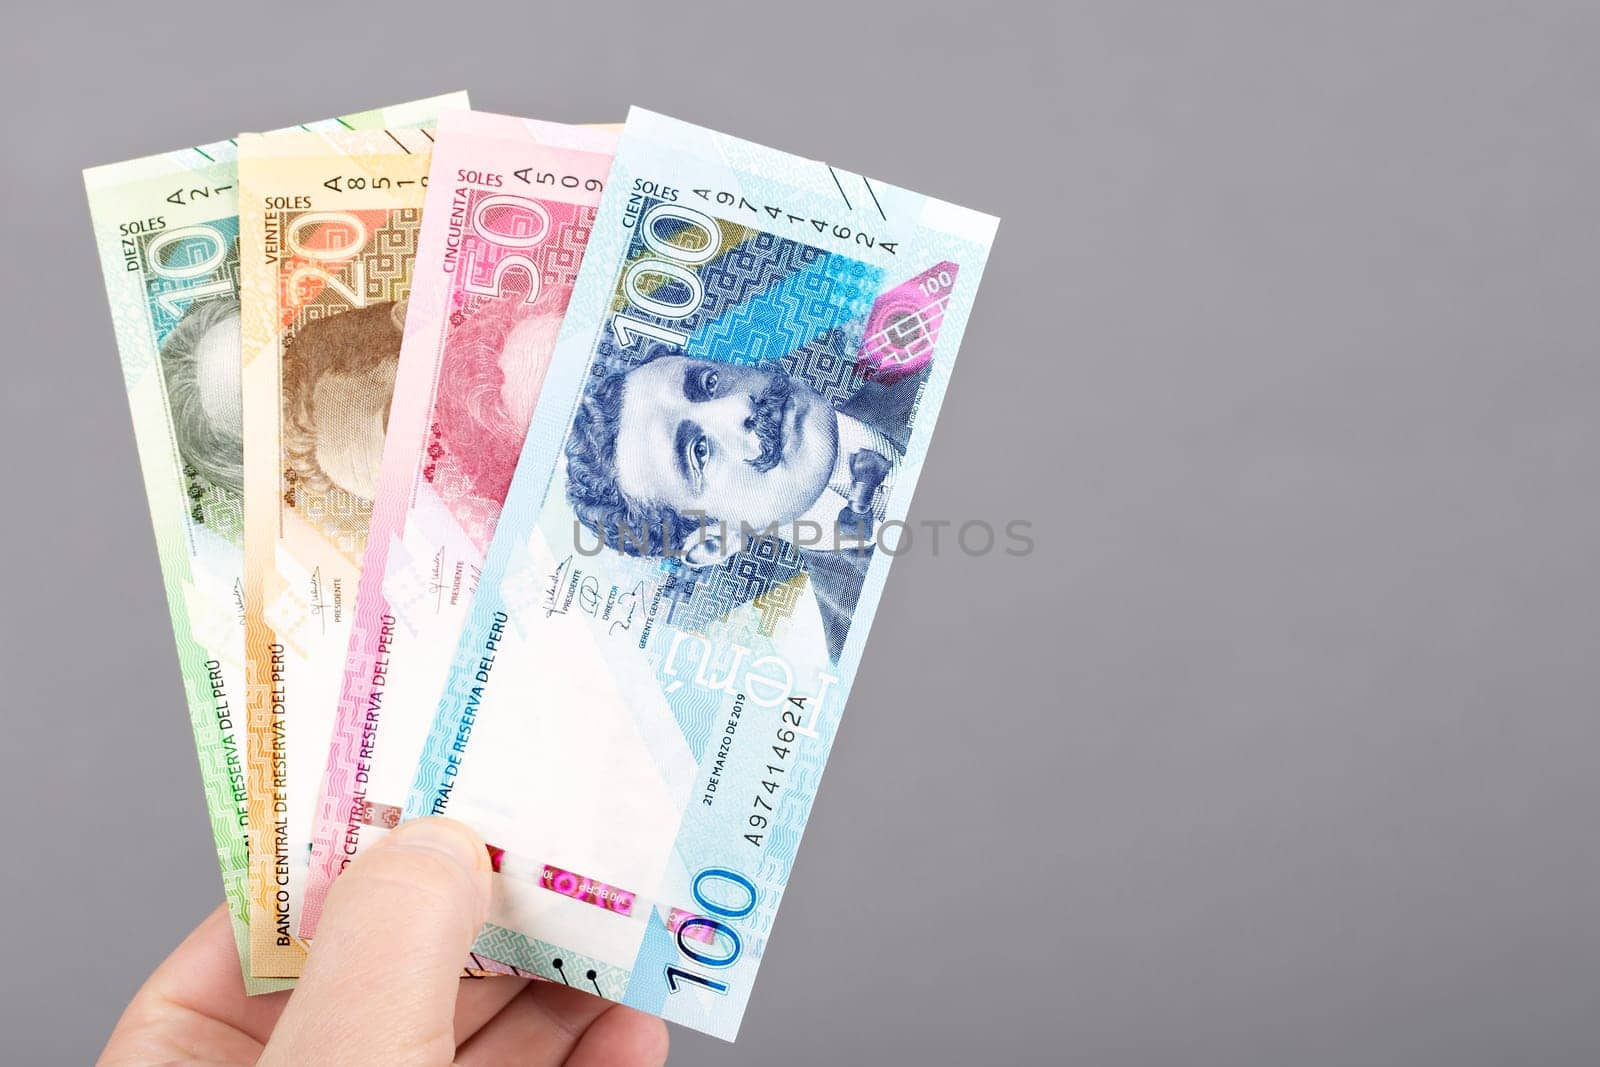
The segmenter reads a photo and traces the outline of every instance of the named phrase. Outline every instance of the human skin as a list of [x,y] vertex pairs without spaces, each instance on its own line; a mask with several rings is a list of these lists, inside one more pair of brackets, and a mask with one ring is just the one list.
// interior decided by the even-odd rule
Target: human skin
[[246,998],[227,914],[219,907],[149,977],[125,1011],[99,1060],[101,1067],[147,1067],[158,1064],[356,1065],[379,1064],[415,1067],[504,1064],[586,1067],[660,1067],[666,1060],[669,1038],[660,1020],[561,985],[513,978],[459,979],[461,965],[488,910],[491,868],[484,844],[470,829],[449,819],[432,818],[409,822],[357,858],[335,884],[297,990]]

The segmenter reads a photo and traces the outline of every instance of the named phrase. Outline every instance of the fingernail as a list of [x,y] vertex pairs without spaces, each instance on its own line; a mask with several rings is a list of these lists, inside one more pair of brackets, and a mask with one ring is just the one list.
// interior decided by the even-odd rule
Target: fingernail
[[391,847],[417,848],[434,852],[444,856],[469,873],[489,868],[489,858],[485,845],[475,832],[461,822],[441,817],[429,817],[404,822],[390,834],[385,844]]

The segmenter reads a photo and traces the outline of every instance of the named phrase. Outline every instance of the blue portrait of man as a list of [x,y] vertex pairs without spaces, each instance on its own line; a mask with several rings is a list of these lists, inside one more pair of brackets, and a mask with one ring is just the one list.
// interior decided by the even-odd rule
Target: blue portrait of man
[[748,600],[778,568],[750,553],[748,531],[777,528],[785,538],[798,529],[820,533],[809,547],[802,539],[789,554],[805,571],[819,609],[830,658],[839,657],[874,549],[885,501],[907,447],[915,407],[927,377],[927,367],[891,381],[867,377],[847,394],[836,393],[831,401],[779,361],[740,365],[672,354],[593,376],[580,400],[566,447],[567,497],[579,521],[613,550],[639,555],[673,556],[690,569],[689,581],[715,567],[738,568]]

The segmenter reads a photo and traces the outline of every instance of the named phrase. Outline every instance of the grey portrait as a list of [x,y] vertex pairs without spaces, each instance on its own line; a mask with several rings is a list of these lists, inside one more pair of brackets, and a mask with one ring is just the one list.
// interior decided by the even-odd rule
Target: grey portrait
[[159,358],[176,445],[184,463],[210,484],[242,493],[242,424],[240,306],[236,298],[203,300],[191,304],[160,345]]

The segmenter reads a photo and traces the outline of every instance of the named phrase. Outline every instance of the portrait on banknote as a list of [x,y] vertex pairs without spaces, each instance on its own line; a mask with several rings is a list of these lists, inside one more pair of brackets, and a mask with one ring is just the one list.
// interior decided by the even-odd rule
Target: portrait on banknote
[[407,796],[405,815],[447,814],[483,827],[502,876],[474,952],[620,1001],[722,1035],[736,1029],[889,566],[909,535],[905,518],[995,222],[981,215],[637,109],[630,115],[544,390]]
[[387,301],[306,321],[285,344],[282,357],[283,445],[288,477],[304,492],[323,495],[336,489],[370,502],[375,493],[403,333],[405,302]]
[[[709,282],[699,283],[705,303],[734,323],[711,332],[715,340],[683,347],[649,343],[625,351],[604,338],[579,399],[565,449],[565,494],[579,522],[604,548],[631,555],[671,557],[684,565],[673,616],[721,612],[755,598],[784,599],[780,587],[808,588],[818,607],[830,656],[838,658],[872,557],[927,376],[942,294],[947,293],[956,267],[941,263],[942,277],[918,298],[901,286],[881,296],[871,290],[878,271],[800,243],[729,225],[725,230],[744,238],[705,266]],[[662,278],[650,298],[664,306],[690,297],[683,279]],[[716,570],[733,580],[704,580]]]
[[160,360],[176,444],[183,463],[209,483],[238,493],[242,491],[242,409],[240,385],[240,310],[238,298],[231,296],[192,303],[161,344]]
[[498,512],[520,455],[522,440],[534,410],[560,327],[564,304],[542,300],[531,306],[519,297],[493,299],[456,312],[441,356],[428,462],[422,473],[482,552],[494,525],[478,513]]

